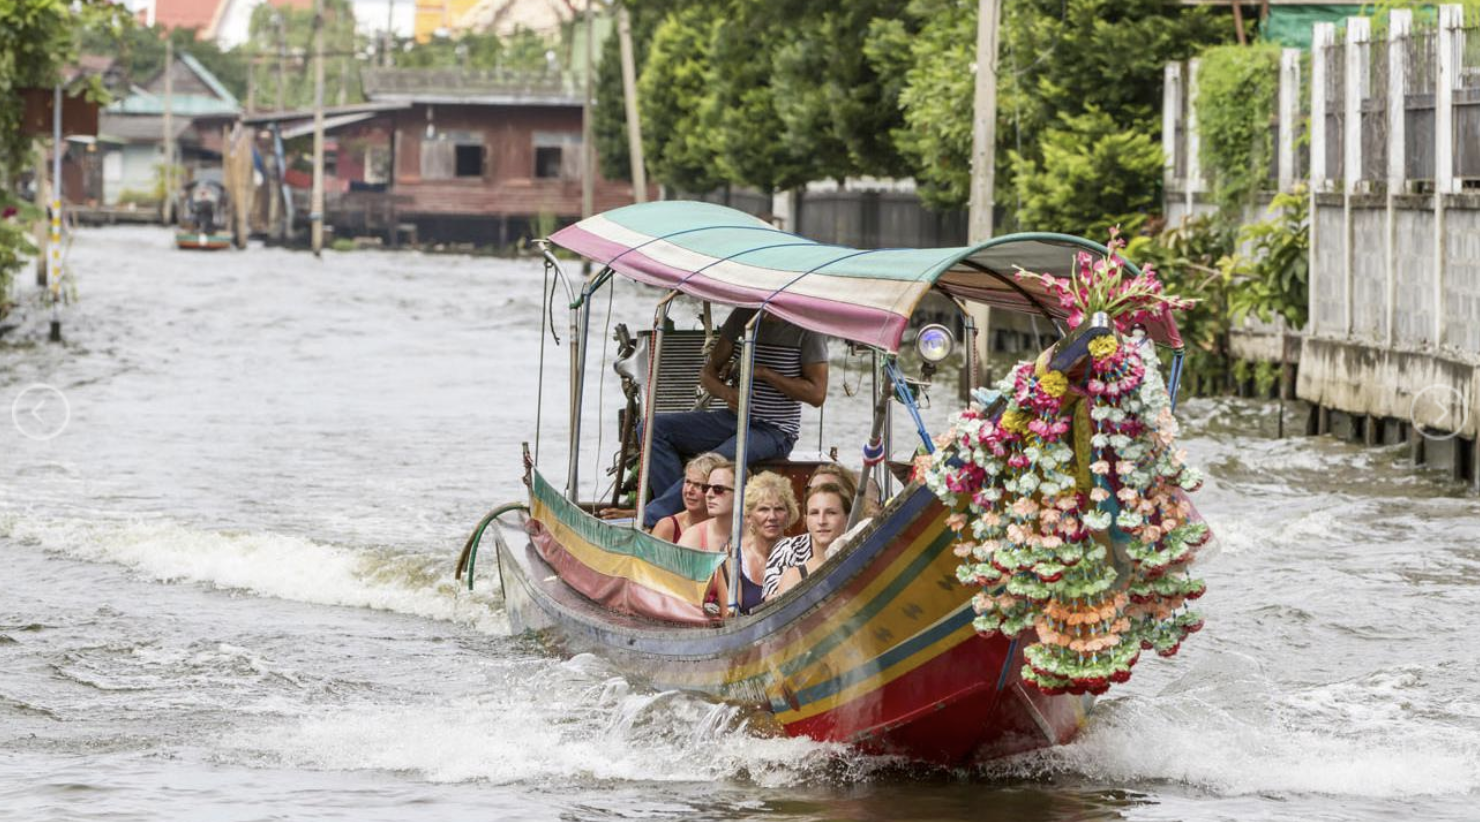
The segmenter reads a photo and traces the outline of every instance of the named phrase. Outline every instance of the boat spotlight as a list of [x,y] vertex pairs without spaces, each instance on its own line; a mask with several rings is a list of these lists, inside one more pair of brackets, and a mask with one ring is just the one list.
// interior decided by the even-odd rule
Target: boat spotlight
[[931,324],[923,327],[918,334],[916,340],[916,348],[923,361],[932,365],[937,365],[946,359],[952,351],[954,346],[954,338],[949,329],[940,324]]

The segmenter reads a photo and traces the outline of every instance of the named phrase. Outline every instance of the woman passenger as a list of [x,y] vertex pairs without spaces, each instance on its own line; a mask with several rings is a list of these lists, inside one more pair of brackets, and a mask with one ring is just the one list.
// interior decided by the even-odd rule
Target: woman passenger
[[745,489],[745,533],[741,543],[742,571],[740,582],[740,609],[742,613],[749,613],[763,602],[767,595],[765,584],[768,564],[774,548],[785,538],[785,531],[799,519],[799,509],[790,481],[775,472],[763,472],[748,480]]
[[[744,528],[741,545],[741,564],[739,584],[739,605],[741,613],[749,613],[763,602],[766,566],[773,547],[783,539],[786,529],[798,519],[799,511],[789,480],[772,472],[763,472],[749,479],[745,487]],[[699,548],[729,552],[729,515],[721,515],[711,508],[711,519],[687,531],[681,544]],[[730,569],[728,563],[717,572],[705,610],[714,615],[724,616],[729,598]],[[712,476],[708,489],[714,488],[714,477],[720,474],[717,470]],[[725,524],[722,529],[715,524],[721,518]]]
[[[826,483],[832,483],[839,486],[851,505],[855,497],[858,486],[857,477],[853,471],[838,463],[823,463],[816,468],[809,479],[807,485],[808,490]],[[865,495],[862,518],[869,518],[877,514],[880,507],[879,502],[880,494],[878,486],[870,477]]]
[[835,483],[825,482],[809,488],[806,498],[806,533],[786,540],[775,549],[767,566],[765,587],[767,598],[785,592],[816,571],[830,558],[834,544],[847,528],[852,500],[843,487]]
[[729,541],[734,500],[734,465],[722,458],[710,470],[701,488],[704,497],[707,517],[684,530],[679,540],[679,545],[714,552],[723,552]]
[[653,527],[652,535],[669,542],[678,542],[685,530],[709,518],[704,488],[713,468],[728,461],[722,455],[711,452],[695,457],[686,465],[681,494],[684,510],[676,514],[663,518]]

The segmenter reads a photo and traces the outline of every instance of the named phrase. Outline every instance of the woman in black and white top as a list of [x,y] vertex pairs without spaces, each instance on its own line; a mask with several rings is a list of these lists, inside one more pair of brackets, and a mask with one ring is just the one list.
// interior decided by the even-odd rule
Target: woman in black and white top
[[785,592],[815,571],[829,558],[831,547],[846,529],[852,500],[842,487],[834,483],[823,483],[808,489],[805,506],[807,533],[783,540],[774,547],[767,564],[764,582],[765,595],[767,599]]

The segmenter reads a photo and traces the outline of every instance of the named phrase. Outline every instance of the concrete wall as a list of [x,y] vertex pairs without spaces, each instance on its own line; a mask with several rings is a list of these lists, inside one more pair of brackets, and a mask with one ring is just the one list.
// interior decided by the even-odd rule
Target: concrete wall
[[[1395,289],[1394,344],[1410,349],[1432,345],[1435,325],[1432,298],[1436,273],[1435,256],[1435,217],[1432,209],[1416,207],[1418,203],[1395,210],[1396,260],[1401,286]],[[1432,198],[1411,198],[1417,200]]]
[[1310,330],[1314,333],[1345,334],[1346,291],[1345,266],[1345,243],[1346,235],[1343,212],[1341,206],[1319,205],[1313,218],[1314,228],[1314,257],[1310,275]]
[[1387,283],[1387,252],[1386,209],[1353,208],[1351,216],[1353,253],[1351,257],[1352,272],[1351,293],[1352,333],[1355,337],[1375,341],[1386,341],[1388,316]]
[[1475,207],[1449,210],[1446,215],[1446,233],[1445,240],[1446,262],[1443,293],[1444,325],[1444,346],[1480,354],[1480,203],[1474,203]]

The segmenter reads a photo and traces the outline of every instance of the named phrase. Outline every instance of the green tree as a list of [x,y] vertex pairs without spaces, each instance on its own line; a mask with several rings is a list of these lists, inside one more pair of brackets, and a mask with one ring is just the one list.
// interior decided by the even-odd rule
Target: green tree
[[1045,131],[1036,148],[1041,160],[1010,151],[1017,206],[1017,222],[1034,230],[1053,231],[1096,237],[1106,236],[1110,227],[1119,225],[1126,234],[1136,233],[1160,201],[1161,147],[1147,132],[1126,129],[1105,112],[1092,106],[1079,115],[1060,114],[1060,121]]
[[[595,145],[602,174],[609,179],[631,179],[630,152],[628,147],[624,92],[621,70],[619,37],[611,36],[603,40],[595,77],[593,127]],[[644,69],[654,34],[670,12],[680,5],[680,0],[629,0],[626,4],[629,12],[635,66],[638,74]]]
[[[246,55],[256,55],[263,58],[257,73],[257,92],[260,103],[269,108],[276,106],[280,74],[277,70],[280,41],[286,56],[286,71],[282,76],[284,106],[290,109],[301,109],[312,105],[314,94],[314,77],[311,69],[314,50],[314,14],[312,9],[300,9],[263,3],[254,10],[249,25],[249,41],[238,49]],[[352,0],[324,0],[325,102],[331,105],[342,96],[348,103],[364,100],[359,78],[358,44]]]
[[711,49],[713,96],[710,104],[717,131],[718,152],[726,179],[767,192],[798,186],[817,176],[811,170],[812,159],[798,153],[782,135],[785,128],[777,109],[770,48],[790,21],[775,15],[775,3],[764,0],[732,0],[717,22]]
[[[1227,13],[1204,6],[1189,7],[1150,0],[1023,0],[1003,6],[1002,43],[998,69],[998,203],[1013,205],[1020,190],[1012,176],[1022,163],[1010,160],[1009,150],[1027,162],[1042,163],[1050,134],[1056,132],[1054,148],[1063,150],[1064,117],[1076,117],[1093,107],[1124,129],[1147,129],[1153,142],[1159,141],[1157,112],[1164,64],[1190,56],[1207,45],[1232,39]],[[904,19],[875,24],[868,53],[882,74],[902,73],[906,85],[900,94],[905,124],[896,133],[896,143],[914,166],[924,199],[938,207],[959,207],[967,202],[970,169],[977,3],[966,0],[913,0]],[[1104,190],[1141,186],[1155,193],[1160,171],[1145,177],[1097,185]],[[1008,220],[1029,229],[1037,226],[1015,220],[1011,206]]]
[[1272,147],[1271,125],[1278,87],[1280,49],[1273,45],[1214,47],[1203,52],[1195,105],[1202,156],[1202,167],[1208,170],[1215,198],[1225,219],[1234,225],[1242,221],[1244,210],[1267,178]]
[[691,5],[666,17],[656,30],[638,83],[646,161],[656,180],[685,191],[707,191],[727,182],[720,166],[718,131],[713,95],[714,73],[711,63],[712,47],[720,20],[719,4]]
[[[103,0],[4,0],[0,4],[0,179],[8,179],[9,175],[29,166],[31,138],[21,134],[20,125],[24,107],[20,92],[27,88],[51,88],[60,80],[62,68],[76,59],[84,32],[90,29],[121,35],[132,23],[125,8]],[[88,78],[86,92],[96,100],[106,97],[99,78]]]
[[[34,154],[33,138],[20,130],[24,111],[23,90],[30,88],[54,88],[62,79],[62,69],[77,58],[84,33],[92,28],[118,38],[133,23],[124,7],[104,0],[3,0],[0,4],[0,187],[0,251],[0,318],[9,312],[8,296],[11,279],[35,251],[26,229],[26,223],[41,216],[25,205],[12,200],[7,189],[15,174],[29,167]],[[100,78],[92,77],[77,81],[83,87],[68,90],[72,93],[82,93],[101,102],[108,98]]]
[[245,98],[248,84],[249,61],[245,49],[221,50],[214,42],[196,39],[197,30],[182,28],[170,29],[132,25],[116,31],[89,29],[84,32],[81,49],[87,53],[117,55],[126,83],[144,84],[163,71],[166,52],[166,38],[172,43],[177,54],[188,52],[221,81],[228,90],[239,99]]
[[395,66],[401,68],[462,68],[481,71],[500,70],[514,72],[545,72],[548,68],[547,53],[555,50],[557,43],[543,35],[523,28],[510,35],[502,36],[492,33],[465,33],[455,37],[433,37],[428,43],[416,43],[412,40],[403,40],[393,54]]
[[811,159],[809,179],[836,178],[859,175],[887,177],[908,176],[910,170],[894,142],[892,133],[903,124],[898,95],[904,83],[898,76],[881,73],[865,52],[874,23],[896,19],[904,12],[908,0],[857,0],[842,5],[802,3],[775,16],[785,23],[776,34],[773,61],[773,103],[784,128],[782,136],[794,154]]
[[896,146],[912,167],[920,195],[927,204],[939,208],[956,208],[968,200],[974,78],[970,68],[975,62],[976,3],[959,0],[911,0],[904,18],[874,21],[865,52],[879,76],[903,77],[903,85],[897,96],[903,111],[903,124],[891,133]]

